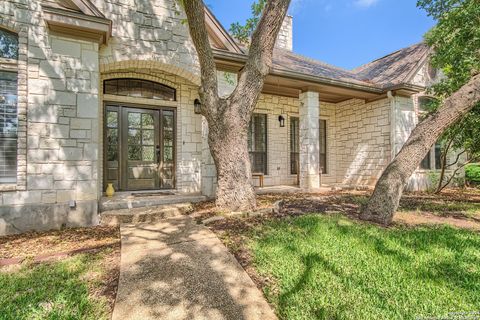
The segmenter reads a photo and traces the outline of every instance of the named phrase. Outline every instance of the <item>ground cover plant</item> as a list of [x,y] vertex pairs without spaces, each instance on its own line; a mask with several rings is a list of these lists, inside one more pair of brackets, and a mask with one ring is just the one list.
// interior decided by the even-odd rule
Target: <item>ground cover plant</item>
[[[20,258],[22,263],[15,263],[8,265],[0,266],[0,320],[43,319],[110,319],[118,283],[120,251],[118,228],[103,227],[70,229],[40,233],[34,232],[0,238],[0,258],[5,264]],[[39,263],[34,262],[37,257],[42,257],[43,261]]]
[[[360,209],[368,200],[368,192],[333,193],[322,195],[285,195],[282,210],[272,214],[244,219],[229,218],[212,223],[210,227],[215,231],[262,290],[281,319],[420,319],[424,318],[454,316],[453,312],[465,312],[473,316],[480,309],[480,272],[479,193],[472,190],[460,191],[449,191],[439,197],[428,194],[406,194],[402,200],[398,216],[393,225],[387,228],[358,220]],[[283,197],[276,195],[261,196],[259,203],[273,203]]]

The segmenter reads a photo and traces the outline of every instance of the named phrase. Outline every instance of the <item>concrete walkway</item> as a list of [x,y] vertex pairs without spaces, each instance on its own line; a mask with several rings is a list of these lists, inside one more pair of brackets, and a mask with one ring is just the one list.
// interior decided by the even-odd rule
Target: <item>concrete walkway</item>
[[163,319],[167,320],[194,319],[217,320],[215,319],[264,320],[277,319],[261,293],[243,269],[216,236],[207,228],[197,224],[189,217],[184,216],[164,220],[155,224],[121,225],[122,246],[119,287],[112,320],[135,319]]

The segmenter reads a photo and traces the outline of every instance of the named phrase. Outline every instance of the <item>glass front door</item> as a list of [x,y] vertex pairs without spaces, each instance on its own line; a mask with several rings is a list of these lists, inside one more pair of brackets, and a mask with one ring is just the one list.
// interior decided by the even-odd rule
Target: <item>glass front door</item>
[[174,144],[175,132],[175,113],[173,109],[149,109],[111,105],[107,105],[105,119],[105,183],[113,183],[117,190],[143,190],[170,189],[175,187],[175,148]]

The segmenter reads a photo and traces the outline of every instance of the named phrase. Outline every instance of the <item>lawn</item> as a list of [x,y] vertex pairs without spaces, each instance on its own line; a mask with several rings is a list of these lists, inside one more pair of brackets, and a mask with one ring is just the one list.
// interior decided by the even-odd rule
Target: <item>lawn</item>
[[248,246],[256,272],[264,279],[264,291],[268,299],[274,306],[281,319],[411,319],[430,316],[444,316],[450,312],[480,312],[480,233],[444,226],[402,227],[384,228],[352,220],[341,215],[314,215],[268,220],[248,231]]
[[[71,229],[41,233],[30,233],[0,238],[0,259],[23,258],[23,263],[0,267],[0,320],[42,319],[110,319],[117,286],[119,270],[119,238],[118,229],[107,227]],[[42,256],[45,262],[33,263],[34,259]]]

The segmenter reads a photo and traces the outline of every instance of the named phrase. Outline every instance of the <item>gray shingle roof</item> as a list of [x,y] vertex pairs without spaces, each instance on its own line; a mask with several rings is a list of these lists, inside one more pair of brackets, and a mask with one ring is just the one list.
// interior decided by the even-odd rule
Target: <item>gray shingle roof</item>
[[419,43],[397,51],[386,56],[352,70],[347,70],[282,49],[275,49],[273,57],[273,67],[278,70],[284,70],[299,73],[306,75],[342,81],[354,84],[375,86],[382,88],[386,88],[407,82],[407,78],[418,66],[428,52],[429,48],[423,43]]
[[408,77],[418,66],[430,49],[425,43],[419,43],[403,49],[402,49],[376,60],[352,70],[358,79],[374,83],[383,87],[389,87],[400,84],[405,83],[409,80]]
[[273,67],[277,70],[282,70],[299,73],[306,75],[342,81],[362,85],[372,86],[372,84],[363,81],[352,72],[348,70],[344,69],[316,60],[282,49],[275,49],[273,56]]

